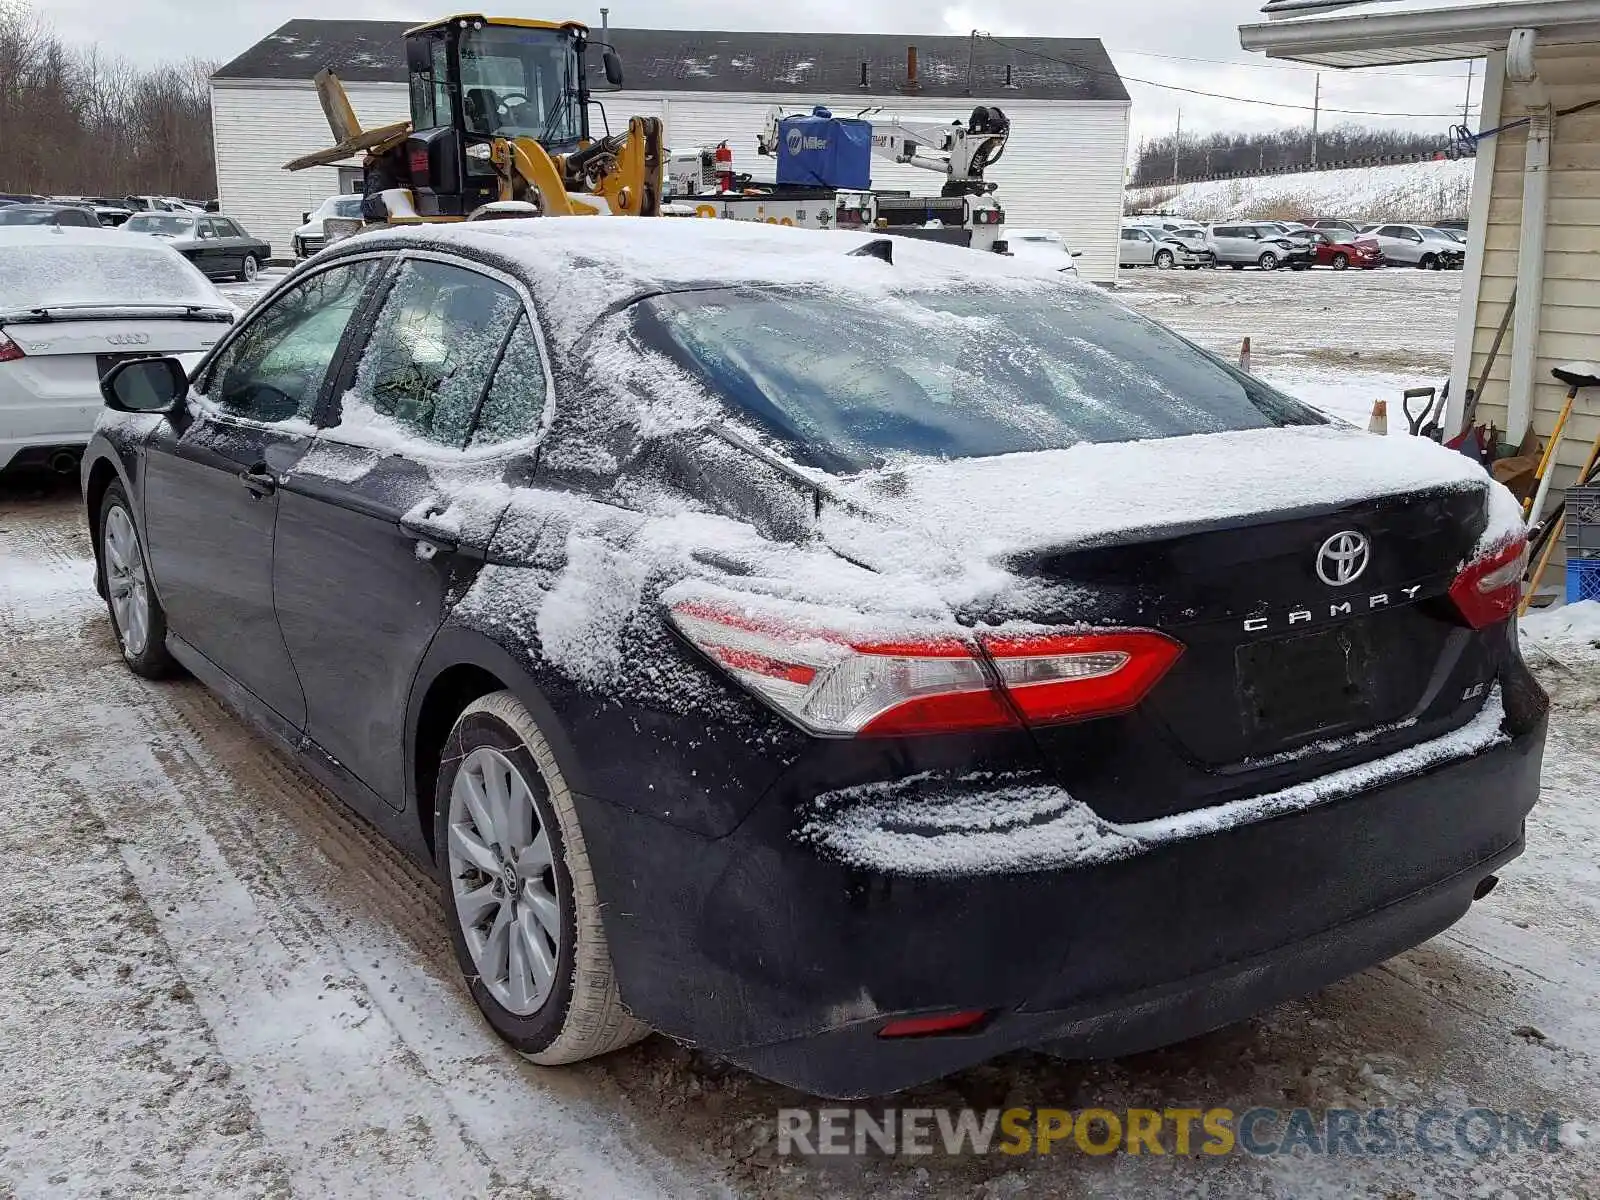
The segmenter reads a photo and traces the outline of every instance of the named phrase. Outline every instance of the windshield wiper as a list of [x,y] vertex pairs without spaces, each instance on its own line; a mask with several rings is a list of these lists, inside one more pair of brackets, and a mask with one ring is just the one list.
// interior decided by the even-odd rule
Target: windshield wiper
[[572,84],[570,76],[564,74],[561,96],[548,116],[541,130],[539,141],[542,145],[546,144],[549,137],[556,129],[558,121],[563,115],[575,89]]

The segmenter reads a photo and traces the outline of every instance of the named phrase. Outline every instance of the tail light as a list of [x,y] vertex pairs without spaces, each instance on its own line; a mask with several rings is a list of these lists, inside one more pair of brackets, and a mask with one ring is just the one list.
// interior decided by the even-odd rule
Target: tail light
[[1181,645],[1164,635],[1146,630],[1111,630],[1031,635],[970,635],[964,631],[883,641],[735,613],[696,602],[672,607],[673,624],[697,648],[742,685],[811,733],[827,736],[899,736],[1010,728],[1073,721],[1125,711],[1137,705],[1182,653]]
[[1525,538],[1518,537],[1504,547],[1465,565],[1451,584],[1449,595],[1464,619],[1475,629],[1481,629],[1507,619],[1514,613],[1520,598],[1521,582],[1526,567],[1527,545]]
[[0,332],[0,363],[15,361],[25,357],[24,350],[1,331]]
[[409,172],[413,180],[420,186],[430,177],[431,166],[429,152],[427,147],[410,149],[408,156],[408,162]]
[[919,1017],[899,1019],[885,1023],[876,1033],[879,1038],[917,1037],[968,1032],[984,1022],[988,1014],[987,1010],[965,1010]]

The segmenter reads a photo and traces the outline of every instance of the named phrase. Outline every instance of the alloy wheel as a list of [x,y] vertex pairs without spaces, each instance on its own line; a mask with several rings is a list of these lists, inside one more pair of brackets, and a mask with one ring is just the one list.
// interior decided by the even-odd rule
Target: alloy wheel
[[246,282],[252,282],[256,280],[259,273],[259,269],[257,261],[254,256],[248,255],[243,259],[243,276]]
[[128,657],[137,657],[147,648],[150,631],[150,609],[148,580],[144,561],[133,526],[126,509],[118,505],[109,509],[104,521],[103,546],[108,590],[115,625],[125,653]]
[[1336,254],[1332,257],[1331,264],[1334,270],[1339,271],[1347,269],[1348,263],[1348,256],[1342,254]]
[[1269,251],[1262,253],[1259,260],[1259,265],[1262,270],[1267,271],[1272,271],[1277,269],[1278,263],[1278,259],[1276,255]]
[[562,932],[562,912],[550,840],[528,781],[507,757],[491,747],[477,747],[464,757],[451,787],[447,854],[456,909],[469,953],[483,983],[498,1003],[514,1014],[525,1016],[538,1011],[553,990]]

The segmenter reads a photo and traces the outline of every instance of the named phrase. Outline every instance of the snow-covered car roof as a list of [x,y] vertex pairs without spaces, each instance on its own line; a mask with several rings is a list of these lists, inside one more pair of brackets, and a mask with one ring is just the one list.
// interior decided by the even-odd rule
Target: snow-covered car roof
[[[344,254],[382,246],[445,243],[461,251],[508,259],[534,283],[558,343],[570,344],[611,308],[646,292],[697,286],[768,286],[821,287],[870,299],[917,291],[1081,286],[1030,260],[911,239],[852,232],[808,230],[757,223],[706,219],[649,219],[534,218],[415,226],[367,233],[338,244]],[[850,252],[880,239],[889,241],[893,263]]]
[[146,234],[126,233],[119,230],[54,226],[0,227],[0,313],[54,306],[137,304],[199,306],[208,310],[237,311],[196,267],[165,243]]

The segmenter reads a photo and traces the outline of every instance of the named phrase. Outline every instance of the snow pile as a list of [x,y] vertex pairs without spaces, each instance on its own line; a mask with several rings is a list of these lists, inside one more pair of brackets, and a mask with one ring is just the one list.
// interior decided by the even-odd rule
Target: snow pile
[[1430,221],[1466,217],[1474,167],[1472,159],[1446,160],[1203,182],[1170,187],[1131,188],[1126,197],[1130,212],[1155,211],[1205,221],[1323,217],[1373,221]]
[[[875,783],[821,794],[796,836],[856,868],[904,876],[999,874],[1091,866],[1318,805],[1396,782],[1429,769],[1477,754],[1510,740],[1501,727],[1505,715],[1497,687],[1471,722],[1450,733],[1286,789],[1148,821],[1122,824],[1105,821],[1064,789],[1044,781],[1018,782],[1016,777],[974,774],[943,782],[926,773],[890,783]],[[1368,733],[1332,745],[1335,750],[1371,738]]]
[[1569,665],[1586,664],[1600,664],[1600,601],[1590,600],[1574,604],[1558,606],[1529,614],[1520,621],[1521,644],[1543,651],[1558,662]]

